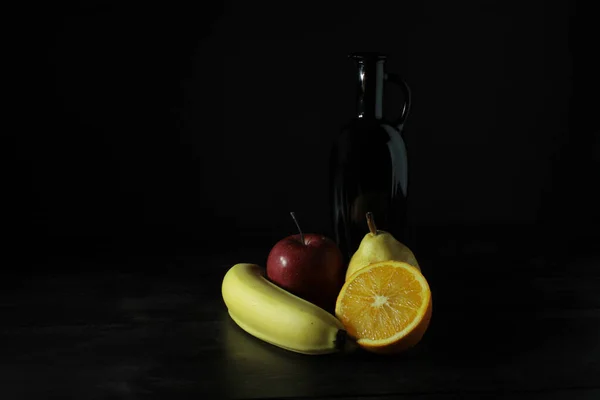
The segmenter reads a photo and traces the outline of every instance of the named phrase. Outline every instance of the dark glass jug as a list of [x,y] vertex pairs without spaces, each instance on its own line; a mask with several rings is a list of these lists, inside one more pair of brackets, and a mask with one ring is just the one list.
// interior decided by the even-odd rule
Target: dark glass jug
[[[364,236],[368,231],[366,216],[367,211],[372,212],[378,229],[387,231],[400,241],[406,243],[408,231],[407,222],[407,199],[408,177],[406,148],[401,133],[411,106],[410,88],[398,75],[386,73],[385,68],[386,55],[378,53],[354,53],[349,56],[355,60],[358,70],[357,101],[357,115],[343,127],[331,150],[330,159],[330,204],[333,220],[334,237],[347,262],[356,250]],[[383,115],[383,99],[384,85],[388,81],[399,85],[404,95],[404,104],[397,119],[393,121],[385,119]]]

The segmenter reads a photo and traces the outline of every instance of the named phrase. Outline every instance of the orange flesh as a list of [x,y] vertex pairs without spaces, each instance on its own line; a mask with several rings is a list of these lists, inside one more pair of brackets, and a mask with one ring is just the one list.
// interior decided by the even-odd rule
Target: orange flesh
[[351,322],[346,326],[350,335],[356,338],[375,340],[384,340],[404,330],[418,317],[420,309],[425,301],[423,287],[411,271],[402,268],[386,266],[371,269],[355,277],[348,285],[344,294],[344,298],[353,300],[340,303],[339,316],[343,322]]

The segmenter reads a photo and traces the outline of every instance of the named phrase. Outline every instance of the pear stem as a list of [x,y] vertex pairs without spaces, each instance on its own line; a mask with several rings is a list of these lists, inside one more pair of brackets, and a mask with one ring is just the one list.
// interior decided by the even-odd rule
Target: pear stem
[[370,231],[372,235],[377,235],[377,229],[372,212],[367,212],[366,215],[367,223]]
[[300,234],[300,237],[302,244],[305,244],[304,237],[304,235],[301,229],[294,212],[290,212],[291,216],[295,223]]

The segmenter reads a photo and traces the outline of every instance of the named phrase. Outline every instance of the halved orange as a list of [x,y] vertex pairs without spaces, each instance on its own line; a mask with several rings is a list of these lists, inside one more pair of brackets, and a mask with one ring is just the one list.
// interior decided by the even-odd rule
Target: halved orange
[[380,353],[396,353],[414,346],[420,341],[428,327],[432,312],[431,292],[427,280],[417,268],[407,263],[398,261],[384,261],[371,264],[350,276],[343,286],[337,298],[335,314],[345,327],[349,335],[355,339],[358,345],[370,351]]

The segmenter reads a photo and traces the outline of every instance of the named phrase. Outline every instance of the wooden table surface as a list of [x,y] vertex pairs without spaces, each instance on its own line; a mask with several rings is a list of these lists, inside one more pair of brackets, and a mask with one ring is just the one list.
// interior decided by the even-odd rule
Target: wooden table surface
[[558,259],[547,252],[517,257],[499,256],[494,249],[486,254],[444,251],[421,256],[422,268],[431,285],[435,305],[431,324],[422,342],[411,352],[389,358],[362,352],[322,356],[308,356],[287,352],[247,335],[230,320],[220,294],[220,284],[225,271],[236,262],[264,262],[264,253],[223,253],[216,257],[196,253],[92,258],[71,258],[65,261],[78,269],[60,272],[38,268],[9,284],[4,280],[0,298],[3,320],[0,330],[1,355],[0,396],[3,400],[56,398],[91,399],[187,398],[288,399],[448,399],[452,398],[581,399],[600,399],[600,258],[596,255],[572,255]]

